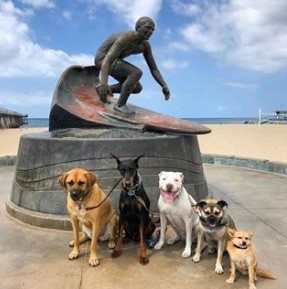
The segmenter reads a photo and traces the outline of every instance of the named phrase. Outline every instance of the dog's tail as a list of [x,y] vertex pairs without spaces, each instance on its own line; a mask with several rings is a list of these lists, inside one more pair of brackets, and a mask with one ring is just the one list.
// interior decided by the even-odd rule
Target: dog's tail
[[276,277],[273,276],[272,273],[269,272],[261,269],[256,269],[256,272],[258,276],[268,279],[276,280]]

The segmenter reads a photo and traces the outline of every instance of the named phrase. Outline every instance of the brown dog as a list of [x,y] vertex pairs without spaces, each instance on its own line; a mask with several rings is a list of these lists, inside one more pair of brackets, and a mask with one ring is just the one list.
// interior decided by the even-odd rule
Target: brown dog
[[265,278],[272,279],[276,279],[271,273],[258,269],[254,244],[252,243],[252,239],[253,233],[249,231],[237,231],[232,229],[228,229],[228,232],[231,238],[227,243],[227,250],[229,254],[231,262],[231,273],[229,279],[226,280],[226,283],[233,284],[235,280],[236,269],[241,272],[249,275],[249,289],[256,289],[254,282],[257,281],[257,275]]
[[[96,267],[99,263],[97,256],[97,242],[99,235],[103,229],[107,229],[105,234],[109,240],[108,245],[112,250],[115,246],[114,238],[118,219],[115,212],[106,196],[102,191],[97,183],[97,176],[83,169],[75,168],[65,173],[59,177],[59,183],[67,190],[67,208],[70,215],[73,231],[74,239],[69,244],[73,249],[69,256],[70,260],[77,258],[79,255],[79,245],[91,239],[89,264]],[[79,234],[80,226],[83,234],[81,238],[79,238]]]
[[197,241],[197,245],[196,249],[195,254],[192,259],[194,263],[200,262],[202,245],[204,238],[207,242],[209,255],[217,251],[217,255],[215,269],[216,274],[222,274],[224,271],[222,267],[222,257],[225,249],[228,236],[228,232],[227,231],[228,227],[235,229],[236,228],[233,220],[227,212],[228,203],[223,200],[219,200],[211,198],[199,201],[193,208],[198,215],[199,219]]

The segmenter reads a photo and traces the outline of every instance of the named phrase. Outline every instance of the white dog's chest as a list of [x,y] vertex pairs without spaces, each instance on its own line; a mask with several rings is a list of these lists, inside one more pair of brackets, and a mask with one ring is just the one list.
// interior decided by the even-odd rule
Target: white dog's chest
[[166,217],[168,221],[181,237],[185,237],[186,233],[186,222],[189,221],[191,222],[192,217],[192,213],[190,205],[185,205],[183,201],[180,205],[176,204],[167,204],[162,201],[160,205],[159,204],[161,213],[165,214]]

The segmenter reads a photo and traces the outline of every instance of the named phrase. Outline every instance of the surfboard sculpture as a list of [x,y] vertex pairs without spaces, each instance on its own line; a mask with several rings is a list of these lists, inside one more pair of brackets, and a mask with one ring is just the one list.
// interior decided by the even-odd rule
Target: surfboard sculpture
[[135,115],[127,115],[114,110],[114,106],[117,102],[117,98],[109,97],[110,104],[102,103],[95,88],[99,82],[94,66],[82,67],[84,66],[71,66],[64,71],[59,80],[55,90],[51,107],[49,121],[49,130],[52,131],[60,129],[73,128],[128,128],[143,131],[152,131],[168,133],[185,134],[202,134],[211,133],[210,129],[202,125],[189,121],[161,114],[131,104],[127,104],[135,111]]

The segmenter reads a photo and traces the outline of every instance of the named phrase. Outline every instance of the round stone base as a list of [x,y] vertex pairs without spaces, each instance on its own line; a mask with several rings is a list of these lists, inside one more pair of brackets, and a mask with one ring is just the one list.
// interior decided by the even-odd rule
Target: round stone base
[[[201,156],[196,135],[183,136],[154,133],[125,129],[97,129],[69,129],[21,136],[16,165],[15,177],[13,183],[10,200],[6,205],[8,213],[24,222],[39,226],[62,229],[71,227],[67,225],[68,215],[66,207],[66,194],[58,182],[58,177],[63,173],[73,168],[80,167],[97,174],[100,186],[105,193],[109,193],[111,189],[119,177],[116,161],[111,155],[112,153],[120,159],[133,158],[146,154],[139,161],[139,172],[142,177],[143,183],[151,203],[151,212],[158,212],[157,203],[159,195],[158,184],[158,174],[162,171],[181,171],[184,175],[184,185],[188,192],[197,200],[207,197],[208,193],[202,165]],[[111,203],[117,211],[120,192],[120,184],[110,195]]]

